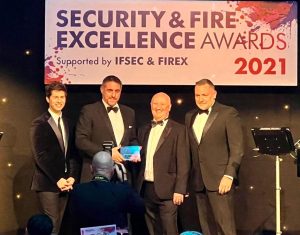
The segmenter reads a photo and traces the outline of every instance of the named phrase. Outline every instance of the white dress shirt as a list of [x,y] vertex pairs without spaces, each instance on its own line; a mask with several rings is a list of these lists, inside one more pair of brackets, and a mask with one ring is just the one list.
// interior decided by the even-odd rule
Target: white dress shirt
[[[113,130],[117,145],[118,146],[119,146],[123,137],[124,133],[124,124],[123,119],[121,114],[120,109],[118,104],[117,104],[113,107],[118,107],[118,111],[117,112],[111,111],[108,114],[110,121],[112,125]],[[102,99],[102,101],[106,109],[110,106],[107,104],[106,104]]]
[[159,140],[164,129],[168,121],[168,119],[167,119],[165,120],[164,120],[162,125],[156,125],[156,126],[151,128],[148,140],[147,146],[146,159],[146,163],[144,175],[144,179],[147,181],[154,182],[154,174],[153,163],[153,159]]
[[209,112],[208,114],[204,113],[200,114],[198,113],[195,118],[193,125],[193,130],[196,136],[198,144],[200,143],[204,128],[204,127],[206,123],[208,118],[211,111],[211,108],[209,108],[208,111]]

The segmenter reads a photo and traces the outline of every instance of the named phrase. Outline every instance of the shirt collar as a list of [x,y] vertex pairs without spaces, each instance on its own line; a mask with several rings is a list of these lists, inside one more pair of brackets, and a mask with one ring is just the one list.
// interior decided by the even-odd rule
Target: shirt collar
[[[102,103],[104,104],[105,108],[110,107],[102,98]],[[117,102],[113,107],[118,107],[119,109],[119,106]]]
[[[166,119],[162,120],[162,125],[160,126],[165,126],[167,123],[169,118],[164,118]],[[160,121],[156,121],[155,119],[152,119],[152,122],[158,122]]]
[[52,117],[57,123],[59,117],[60,119],[62,117],[62,113],[61,111],[60,115],[56,113],[54,113],[49,107],[48,111]]
[[[208,114],[207,114],[208,116],[211,112],[212,108],[214,104],[209,108],[206,110],[208,110]],[[200,114],[198,113],[198,115],[202,115]],[[199,108],[198,107],[198,109],[199,109]]]

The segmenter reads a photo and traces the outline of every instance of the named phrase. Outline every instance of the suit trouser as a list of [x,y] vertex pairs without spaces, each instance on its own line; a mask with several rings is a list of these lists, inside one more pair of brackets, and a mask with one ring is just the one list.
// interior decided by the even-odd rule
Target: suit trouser
[[55,235],[59,233],[60,228],[63,217],[67,202],[68,197],[68,193],[54,192],[37,192],[37,194],[40,204],[41,208],[41,212],[49,216],[51,219],[53,223],[53,229],[52,234]]
[[202,231],[204,235],[236,235],[236,230],[234,217],[233,194],[233,189],[228,193],[224,195],[220,195],[219,192],[206,190],[202,192],[198,192],[195,194],[196,198],[197,205],[199,218]]
[[178,235],[177,220],[177,206],[173,202],[173,200],[163,200],[159,199],[155,192],[154,187],[154,183],[148,182],[144,182],[143,189],[144,193],[144,198],[146,210],[145,218],[148,229],[150,235]]

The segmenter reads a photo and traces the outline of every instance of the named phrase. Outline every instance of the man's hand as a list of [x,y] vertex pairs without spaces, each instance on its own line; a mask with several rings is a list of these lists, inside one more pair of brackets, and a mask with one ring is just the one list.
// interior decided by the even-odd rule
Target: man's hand
[[233,181],[233,180],[228,177],[224,176],[223,176],[220,183],[219,188],[219,194],[223,195],[224,194],[225,194],[230,191]]
[[125,161],[124,157],[120,154],[118,150],[119,150],[121,146],[120,145],[117,147],[112,148],[112,160],[116,163],[121,163]]
[[184,199],[184,195],[183,194],[175,193],[173,195],[173,203],[176,205],[181,205],[182,204]]
[[75,181],[76,180],[72,177],[70,177],[65,181],[67,181],[67,185],[65,186],[68,186],[68,191],[73,189],[73,185]]
[[73,185],[75,181],[76,180],[72,177],[69,177],[67,180],[68,184]]
[[68,186],[69,187],[66,179],[62,178],[58,181],[57,180],[57,184],[58,188],[62,191],[64,191],[68,190]]

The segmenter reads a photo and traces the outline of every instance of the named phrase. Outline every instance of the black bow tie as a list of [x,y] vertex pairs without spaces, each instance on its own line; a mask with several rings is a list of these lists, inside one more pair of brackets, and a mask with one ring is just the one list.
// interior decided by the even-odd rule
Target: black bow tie
[[198,109],[198,114],[203,114],[203,113],[208,115],[209,113],[209,111],[207,110]]
[[118,111],[118,107],[115,106],[115,107],[108,106],[107,109],[108,114],[110,111],[114,111],[116,113]]
[[151,122],[151,126],[154,127],[158,125],[163,126],[163,120],[157,121],[152,120]]

